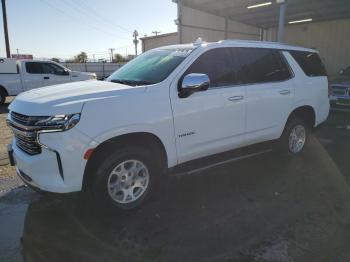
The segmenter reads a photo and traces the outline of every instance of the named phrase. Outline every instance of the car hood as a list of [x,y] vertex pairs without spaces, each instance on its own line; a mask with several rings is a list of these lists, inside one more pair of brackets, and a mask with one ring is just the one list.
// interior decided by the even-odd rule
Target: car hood
[[35,89],[22,93],[16,97],[8,108],[12,111],[26,115],[37,116],[47,116],[61,114],[72,114],[81,112],[84,103],[94,100],[101,100],[120,96],[137,92],[144,92],[146,88],[143,86],[134,87],[110,82],[90,80],[92,81],[83,81],[51,86]]
[[70,72],[74,75],[75,74],[85,76],[96,76],[96,73],[86,72],[76,71],[72,71]]

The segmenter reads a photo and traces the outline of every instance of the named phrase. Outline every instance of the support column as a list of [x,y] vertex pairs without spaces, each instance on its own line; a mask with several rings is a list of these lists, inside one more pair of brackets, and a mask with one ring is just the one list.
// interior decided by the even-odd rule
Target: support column
[[177,16],[178,38],[179,44],[182,44],[183,43],[182,28],[182,15],[181,0],[177,0]]
[[278,30],[277,41],[282,43],[284,35],[285,19],[286,4],[285,1],[280,1],[279,19],[278,24]]
[[260,41],[264,41],[264,28],[259,28],[259,35]]
[[225,18],[225,35],[224,36],[225,40],[228,39],[228,18]]

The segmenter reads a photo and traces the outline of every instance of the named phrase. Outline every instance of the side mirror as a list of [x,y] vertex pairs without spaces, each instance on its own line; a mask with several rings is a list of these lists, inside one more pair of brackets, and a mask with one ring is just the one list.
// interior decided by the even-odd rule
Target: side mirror
[[344,70],[342,68],[338,73],[339,75],[343,75],[344,74]]
[[184,77],[179,90],[179,97],[181,98],[185,98],[191,95],[192,93],[200,91],[204,91],[208,89],[210,85],[210,80],[208,76],[209,75],[197,73],[192,73],[190,74],[189,74]]

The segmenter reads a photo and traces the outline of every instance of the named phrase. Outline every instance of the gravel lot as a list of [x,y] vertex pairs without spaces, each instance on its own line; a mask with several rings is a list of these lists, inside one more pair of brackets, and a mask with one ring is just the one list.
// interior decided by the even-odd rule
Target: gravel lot
[[0,164],[0,195],[5,193],[12,189],[22,185],[21,180],[17,177],[15,172],[15,168],[10,166],[8,161],[7,150],[7,146],[10,142],[12,137],[12,133],[6,124],[6,117],[8,112],[7,108],[9,104],[13,98],[11,97],[7,99],[5,106],[0,106]]

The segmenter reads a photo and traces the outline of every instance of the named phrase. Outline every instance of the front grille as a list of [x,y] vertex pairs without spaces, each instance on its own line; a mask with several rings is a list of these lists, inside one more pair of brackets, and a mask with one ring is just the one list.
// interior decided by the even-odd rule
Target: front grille
[[332,94],[335,96],[346,96],[350,95],[349,92],[349,90],[350,88],[343,87],[337,86],[333,86],[332,89]]
[[16,145],[25,152],[31,155],[41,154],[41,146],[37,143],[36,138],[35,136],[26,136],[18,134],[15,134],[16,141]]
[[40,126],[34,126],[39,121],[49,117],[33,116],[28,116],[16,113],[17,112],[10,112],[11,119],[8,123],[14,134],[16,144],[21,150],[30,155],[36,155],[41,153],[41,147],[37,141],[37,132],[41,130]]

